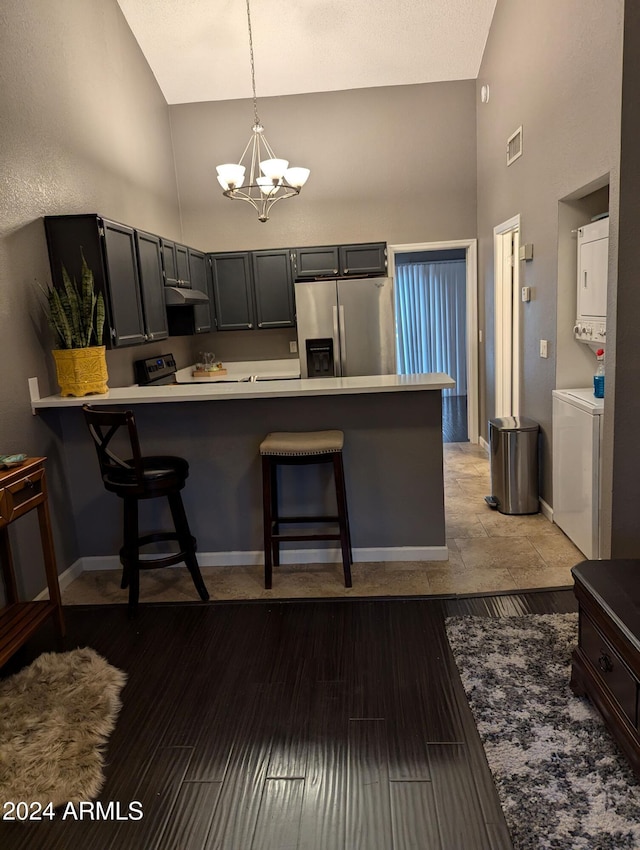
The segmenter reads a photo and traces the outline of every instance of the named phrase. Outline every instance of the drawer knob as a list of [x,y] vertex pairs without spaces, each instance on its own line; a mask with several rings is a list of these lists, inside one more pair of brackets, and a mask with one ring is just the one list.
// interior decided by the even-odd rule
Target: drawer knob
[[606,672],[604,673],[610,672],[613,668],[613,664],[609,656],[604,652],[598,657],[598,665],[601,671]]

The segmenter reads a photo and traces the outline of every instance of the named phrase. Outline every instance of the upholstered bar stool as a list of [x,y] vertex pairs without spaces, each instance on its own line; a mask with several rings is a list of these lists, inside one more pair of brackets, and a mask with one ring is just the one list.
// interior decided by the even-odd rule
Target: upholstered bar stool
[[[124,539],[119,558],[123,567],[121,589],[129,588],[129,613],[133,615],[137,609],[139,593],[139,570],[163,567],[185,562],[201,600],[208,601],[209,595],[201,575],[196,556],[196,540],[191,534],[180,491],[184,488],[190,465],[185,459],[173,456],[142,456],[134,414],[131,410],[120,410],[83,405],[83,413],[96,448],[103,482],[106,489],[122,498],[124,507]],[[175,530],[139,535],[138,501],[158,497],[167,497]],[[166,555],[153,555],[141,558],[141,548],[151,543],[177,541],[179,550]],[[120,431],[122,446],[117,446],[115,436]]]
[[[276,432],[268,434],[259,446],[262,460],[264,531],[265,588],[270,589],[272,585],[272,567],[280,564],[280,543],[287,541],[339,540],[341,545],[345,587],[352,587],[351,569],[352,555],[347,506],[342,452],[345,436],[339,429],[313,432]],[[278,506],[277,465],[307,465],[328,463],[333,465],[337,510],[337,515],[307,516],[280,516]],[[293,524],[297,523],[331,523],[338,526],[338,532],[282,532],[279,527],[283,524]]]

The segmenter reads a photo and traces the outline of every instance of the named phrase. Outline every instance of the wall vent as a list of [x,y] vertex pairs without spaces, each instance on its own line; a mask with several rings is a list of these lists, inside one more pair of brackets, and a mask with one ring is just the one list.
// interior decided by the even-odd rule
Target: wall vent
[[507,139],[507,166],[511,165],[513,162],[521,156],[523,152],[522,147],[522,125]]

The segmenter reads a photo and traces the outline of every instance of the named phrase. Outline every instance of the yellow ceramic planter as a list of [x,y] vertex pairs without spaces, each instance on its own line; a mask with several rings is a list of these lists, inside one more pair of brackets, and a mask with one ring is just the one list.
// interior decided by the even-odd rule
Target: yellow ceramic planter
[[106,362],[105,346],[96,346],[87,348],[69,349],[56,349],[52,351],[55,361],[61,396],[81,396],[106,393],[108,389],[107,383],[108,377]]

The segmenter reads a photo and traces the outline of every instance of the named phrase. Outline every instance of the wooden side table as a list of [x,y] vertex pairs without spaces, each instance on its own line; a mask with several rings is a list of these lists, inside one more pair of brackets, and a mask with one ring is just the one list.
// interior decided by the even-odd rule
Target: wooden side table
[[[59,636],[64,636],[65,630],[48,506],[46,477],[44,465],[46,458],[27,458],[22,465],[16,468],[0,472],[0,556],[6,596],[6,605],[0,612],[0,668],[20,648],[49,617],[53,617]],[[37,510],[47,583],[49,591],[49,600],[22,603],[19,598],[7,526],[35,508]]]
[[571,686],[575,694],[588,696],[601,715],[627,757],[636,775],[640,775],[640,559],[585,561],[573,567],[574,591],[579,604],[579,643],[573,654]]

